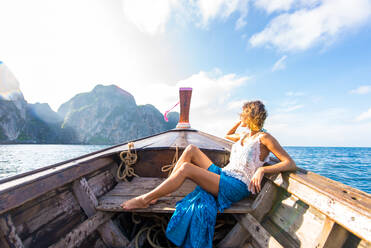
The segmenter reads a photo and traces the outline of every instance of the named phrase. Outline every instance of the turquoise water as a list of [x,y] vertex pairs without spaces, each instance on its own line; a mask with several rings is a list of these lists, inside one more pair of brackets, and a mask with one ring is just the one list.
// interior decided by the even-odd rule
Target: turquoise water
[[[284,147],[299,167],[312,171],[321,175],[367,192],[371,194],[371,148],[330,147]],[[0,145],[0,179],[8,177],[45,166],[57,163],[108,147],[100,145]]]

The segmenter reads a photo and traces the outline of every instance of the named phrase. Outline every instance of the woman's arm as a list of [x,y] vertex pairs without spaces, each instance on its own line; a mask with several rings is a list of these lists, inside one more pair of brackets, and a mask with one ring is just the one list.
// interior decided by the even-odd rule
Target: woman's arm
[[296,170],[296,164],[289,155],[282,147],[276,139],[271,135],[266,133],[260,139],[261,143],[265,145],[269,150],[271,152],[280,160],[280,162],[269,166],[259,167],[256,171],[249,185],[249,190],[254,193],[261,191],[261,183],[264,173],[273,173],[277,172],[286,171]]
[[233,141],[236,142],[240,139],[240,134],[236,133],[235,132],[238,127],[241,123],[241,121],[240,121],[236,123],[228,132],[225,137],[225,138]]

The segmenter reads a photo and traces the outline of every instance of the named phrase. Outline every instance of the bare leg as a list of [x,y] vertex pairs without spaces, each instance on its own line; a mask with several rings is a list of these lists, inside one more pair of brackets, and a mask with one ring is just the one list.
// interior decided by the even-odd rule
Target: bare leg
[[[206,154],[205,154],[196,146],[189,144],[185,149],[175,165],[169,177],[173,174],[180,168],[183,163],[188,162],[192,162],[196,165],[207,170],[208,168],[212,163],[212,161],[208,158]],[[156,203],[158,199],[156,198],[151,201],[150,204],[154,204]],[[170,193],[166,195],[166,196],[170,196]]]
[[147,208],[152,200],[161,197],[178,189],[184,182],[186,178],[190,179],[200,186],[202,188],[217,197],[219,189],[219,185],[220,175],[209,171],[199,167],[198,166],[188,162],[185,162],[174,173],[153,190],[149,192],[134,198],[122,203],[120,206],[126,210],[129,210],[139,208]]
[[171,174],[175,172],[184,162],[190,162],[198,166],[207,170],[208,168],[212,163],[212,162],[205,153],[202,152],[197,146],[190,144],[185,149],[182,154],[179,158],[178,161],[174,167]]

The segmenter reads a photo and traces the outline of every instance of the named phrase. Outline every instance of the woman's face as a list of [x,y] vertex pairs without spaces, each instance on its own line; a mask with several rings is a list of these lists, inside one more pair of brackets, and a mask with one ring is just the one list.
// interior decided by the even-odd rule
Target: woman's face
[[247,123],[245,122],[244,118],[240,117],[241,121],[241,125],[239,126],[243,127],[247,127]]

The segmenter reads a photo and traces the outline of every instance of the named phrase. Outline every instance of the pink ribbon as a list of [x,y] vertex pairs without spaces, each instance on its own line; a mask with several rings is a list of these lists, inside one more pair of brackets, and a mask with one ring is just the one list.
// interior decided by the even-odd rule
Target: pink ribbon
[[165,112],[164,117],[165,121],[168,122],[168,120],[167,116],[168,112],[169,112],[181,102],[179,100],[174,106]]

